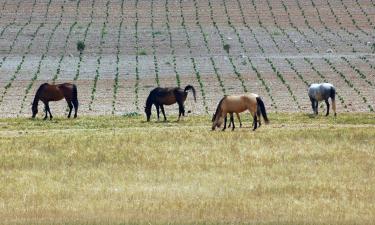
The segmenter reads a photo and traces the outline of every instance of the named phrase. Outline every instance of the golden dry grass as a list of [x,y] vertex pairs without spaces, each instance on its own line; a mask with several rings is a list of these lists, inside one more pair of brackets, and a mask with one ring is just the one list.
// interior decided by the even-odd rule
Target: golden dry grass
[[155,122],[145,123],[143,117],[83,117],[76,120],[57,119],[52,121],[21,119],[0,119],[0,166],[1,170],[0,195],[0,224],[77,224],[164,223],[183,224],[202,223],[299,224],[372,224],[375,218],[375,114],[341,114],[337,119],[321,117],[313,118],[303,114],[270,114],[271,124],[253,132],[249,129],[248,115],[242,117],[246,128],[238,129],[233,132],[210,131],[210,118],[202,116],[190,117],[179,123],[174,122],[162,123]]

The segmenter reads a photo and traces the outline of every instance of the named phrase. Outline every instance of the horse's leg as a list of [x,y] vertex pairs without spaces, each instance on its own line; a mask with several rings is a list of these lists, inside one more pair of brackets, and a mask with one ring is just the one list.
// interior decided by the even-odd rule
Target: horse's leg
[[42,119],[46,120],[48,116],[48,110],[47,103],[44,102],[45,108],[45,117]]
[[311,105],[313,110],[313,114],[316,114],[315,105],[315,100],[314,99],[310,97]]
[[164,121],[166,121],[167,120],[164,109],[164,107],[161,103],[160,107],[164,117]]
[[225,131],[226,127],[227,120],[227,116],[225,116],[224,119],[224,125],[222,131]]
[[183,106],[180,102],[177,102],[179,109],[179,115],[177,121],[181,121],[180,120],[182,114],[184,117],[183,113],[184,115],[184,111]]
[[230,115],[230,123],[228,124],[228,128],[230,128],[232,123],[231,124],[231,119],[233,115],[233,113],[229,113]]
[[230,123],[232,123],[232,132],[235,128],[234,119],[233,113],[231,113],[230,116]]
[[74,118],[77,118],[78,107],[79,103],[78,104],[78,99],[74,99],[73,98],[72,103],[74,107],[75,113],[74,114]]
[[253,130],[254,132],[257,128],[257,115],[258,114],[254,113],[254,118],[253,120],[254,126]]
[[318,113],[319,101],[315,100],[315,114],[318,115]]
[[50,116],[50,120],[52,120],[53,117],[50,110],[49,103],[48,102],[46,103],[47,111],[48,111]]
[[73,108],[73,105],[71,101],[67,99],[67,101],[66,99],[69,108],[69,112],[68,117],[69,119],[71,117],[71,113]]
[[242,127],[242,123],[239,113],[236,113],[237,119],[238,119],[240,124],[240,129]]
[[329,114],[329,110],[330,106],[328,99],[325,100],[325,101],[327,108],[326,116],[330,115]]
[[157,116],[158,122],[160,120],[159,116],[160,112],[159,110],[160,106],[157,104],[155,104],[155,105],[157,112]]

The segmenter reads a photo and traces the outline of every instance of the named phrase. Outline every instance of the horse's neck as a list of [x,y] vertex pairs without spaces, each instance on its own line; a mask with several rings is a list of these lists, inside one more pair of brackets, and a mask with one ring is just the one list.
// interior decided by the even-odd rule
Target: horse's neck
[[35,95],[33,102],[33,107],[37,107],[38,105],[38,103],[40,99],[38,95]]

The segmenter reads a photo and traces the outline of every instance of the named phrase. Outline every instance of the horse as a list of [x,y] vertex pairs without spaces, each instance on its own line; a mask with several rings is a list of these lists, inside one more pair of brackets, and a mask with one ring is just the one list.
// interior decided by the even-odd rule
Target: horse
[[[232,115],[230,119],[233,126],[234,126],[233,113],[240,113],[248,109],[253,117],[253,127],[254,132],[257,128],[258,116],[260,113],[267,125],[269,122],[263,100],[257,94],[249,93],[250,94],[236,95],[224,96],[220,101],[214,114],[212,118],[212,130],[215,130],[216,127],[220,127],[224,119],[224,126],[222,130],[224,131],[226,128],[227,116],[226,118],[228,112]],[[260,112],[258,113],[258,107]],[[231,128],[234,130],[234,127]]]
[[327,106],[327,110],[326,115],[327,117],[329,115],[329,111],[330,105],[328,99],[331,98],[332,104],[332,110],[334,111],[334,115],[336,118],[336,107],[335,98],[336,92],[335,88],[332,84],[328,83],[324,83],[316,84],[314,83],[309,86],[308,93],[312,106],[313,111],[315,115],[318,115],[318,102],[324,100]]
[[74,117],[75,118],[77,117],[78,105],[79,105],[77,95],[77,88],[75,84],[68,83],[58,84],[56,85],[52,84],[45,83],[40,85],[36,92],[32,105],[32,118],[34,118],[38,112],[38,106],[39,100],[43,102],[45,106],[45,115],[44,120],[46,120],[49,112],[51,121],[53,117],[50,110],[49,103],[51,101],[58,101],[64,98],[66,99],[68,106],[70,110],[69,111],[68,118],[70,118],[73,106],[75,110]]
[[162,112],[164,117],[164,121],[167,120],[164,109],[164,105],[171,105],[177,103],[179,107],[179,113],[178,122],[181,116],[185,116],[185,112],[184,103],[187,97],[189,90],[193,92],[194,100],[196,103],[196,93],[195,88],[191,85],[187,85],[184,89],[177,87],[168,87],[164,88],[158,87],[152,90],[149,95],[146,101],[145,112],[147,118],[147,122],[150,122],[151,110],[153,103],[156,107],[158,120],[159,122],[159,107]]

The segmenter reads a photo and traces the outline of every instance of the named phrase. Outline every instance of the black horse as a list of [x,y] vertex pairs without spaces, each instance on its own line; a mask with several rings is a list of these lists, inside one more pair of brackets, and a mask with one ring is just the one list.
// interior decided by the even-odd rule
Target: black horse
[[196,92],[193,86],[187,85],[184,89],[177,87],[170,87],[164,88],[158,87],[152,90],[149,95],[146,101],[145,112],[147,117],[147,121],[150,121],[151,111],[153,103],[156,107],[158,120],[159,120],[159,107],[162,112],[164,117],[164,121],[167,121],[164,109],[164,105],[171,105],[177,102],[179,109],[179,113],[178,122],[180,119],[181,115],[185,116],[184,103],[187,97],[189,89],[193,92],[194,99],[196,103]]

